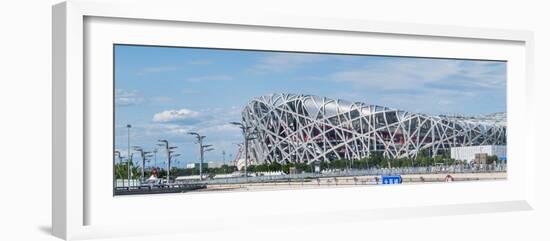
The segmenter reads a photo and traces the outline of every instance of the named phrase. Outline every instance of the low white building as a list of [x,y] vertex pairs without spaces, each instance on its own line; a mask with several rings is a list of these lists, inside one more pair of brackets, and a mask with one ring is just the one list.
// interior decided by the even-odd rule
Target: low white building
[[[222,167],[223,163],[215,162],[206,162],[204,163],[203,164],[203,168],[218,168]],[[199,168],[200,167],[200,163],[188,163],[186,166],[187,169]]]
[[258,176],[274,176],[287,175],[284,172],[280,171],[272,171],[268,172],[256,172],[255,174]]
[[[179,176],[175,178],[175,180],[177,183],[180,182],[191,181],[196,180],[200,180],[200,176],[198,175],[191,175],[189,176]],[[204,175],[203,176],[204,178]]]
[[226,174],[216,174],[214,177],[214,179],[219,179],[228,178],[239,177],[244,176],[244,174],[239,172],[232,172],[234,173]]
[[474,160],[476,154],[484,153],[490,156],[494,155],[501,159],[506,159],[506,145],[484,145],[482,146],[474,146],[452,147],[451,150],[451,158],[458,160],[462,160],[470,162]]
[[208,168],[221,168],[223,165],[223,163],[217,162],[208,162],[207,165]]
[[186,165],[186,169],[191,169],[198,168],[200,165],[200,163],[189,163],[187,164]]

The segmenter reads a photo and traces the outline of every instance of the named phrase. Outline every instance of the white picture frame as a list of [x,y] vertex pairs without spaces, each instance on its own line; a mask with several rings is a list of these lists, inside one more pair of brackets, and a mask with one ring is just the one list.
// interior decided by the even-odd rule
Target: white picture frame
[[[476,42],[472,48],[491,56],[512,62],[508,80],[508,86],[509,125],[509,160],[521,157],[522,162],[511,166],[514,170],[507,181],[498,183],[492,182],[479,184],[473,189],[467,184],[452,184],[458,193],[470,188],[479,195],[462,199],[433,201],[413,200],[407,205],[400,201],[379,203],[369,201],[372,208],[327,209],[316,213],[317,205],[305,210],[292,210],[291,206],[282,206],[285,211],[261,212],[255,216],[269,217],[268,224],[285,220],[285,225],[297,225],[298,221],[288,220],[285,215],[300,214],[300,221],[317,222],[338,222],[342,220],[362,220],[398,217],[415,217],[533,209],[535,157],[532,153],[534,137],[528,116],[532,110],[522,107],[529,106],[532,81],[533,35],[527,31],[490,29],[366,21],[343,19],[329,19],[266,15],[259,13],[247,15],[210,15],[204,10],[193,9],[178,1],[169,1],[162,4],[138,2],[127,3],[115,1],[105,2],[80,1],[76,0],[58,4],[53,7],[53,115],[52,221],[53,234],[64,239],[79,239],[112,236],[183,232],[198,232],[204,229],[201,225],[187,222],[180,228],[159,223],[148,224],[149,229],[136,229],[136,225],[115,220],[109,224],[106,219],[115,208],[125,214],[132,215],[122,209],[123,204],[144,205],[151,200],[183,205],[194,205],[225,196],[236,205],[245,199],[254,202],[265,199],[276,201],[281,199],[281,195],[289,195],[306,200],[329,196],[353,197],[360,188],[309,190],[305,192],[287,191],[211,194],[190,196],[172,195],[143,196],[118,198],[110,204],[107,196],[98,193],[90,180],[99,175],[97,165],[85,160],[97,140],[85,141],[91,130],[90,122],[96,123],[106,115],[96,114],[93,89],[98,90],[103,86],[86,84],[85,78],[95,78],[86,75],[86,68],[96,68],[98,59],[89,59],[90,50],[86,47],[94,48],[95,58],[107,58],[102,53],[102,41],[109,44],[133,37],[109,35],[113,30],[128,29],[128,34],[132,31],[128,24],[154,32],[166,25],[178,28],[186,24],[199,24],[197,31],[220,31],[220,27],[229,32],[252,29],[251,34],[284,34],[290,32],[307,35],[313,33],[321,37],[355,34],[361,38],[365,35],[386,36],[397,39],[444,42],[457,45],[465,45]],[[393,194],[397,198],[408,194],[433,192],[438,187],[416,185],[412,187],[384,187],[385,191],[397,193],[385,195],[388,201]],[[133,35],[135,43],[177,46],[182,44],[159,35],[158,39]],[[246,223],[251,216],[235,212],[220,213],[216,208],[209,213],[229,216],[237,223]],[[235,226],[228,218],[211,222],[209,229],[221,229]],[[511,46],[508,55],[499,53],[489,46],[498,43]],[[485,198],[483,193],[488,187],[500,194]],[[425,55],[413,52],[399,54],[404,48],[391,53],[397,55]],[[287,45],[281,50],[298,50],[305,47]],[[463,53],[459,58],[477,57],[476,53]],[[188,216],[192,219],[200,218],[200,214],[190,212]],[[437,45],[428,49],[443,52],[442,47]],[[228,42],[237,41],[242,37],[227,37]],[[453,52],[449,51],[440,55],[451,57]],[[85,24],[97,24],[91,30]],[[99,44],[86,45],[89,40]],[[415,51],[428,51],[426,47]],[[253,48],[270,48],[266,45]],[[371,192],[381,193],[380,188]],[[96,37],[85,37],[97,33]],[[91,220],[94,215],[101,218]],[[327,215],[332,218],[319,219]],[[221,44],[213,42],[208,46]],[[350,204],[360,204],[358,200]],[[96,73],[109,73],[103,70]]]

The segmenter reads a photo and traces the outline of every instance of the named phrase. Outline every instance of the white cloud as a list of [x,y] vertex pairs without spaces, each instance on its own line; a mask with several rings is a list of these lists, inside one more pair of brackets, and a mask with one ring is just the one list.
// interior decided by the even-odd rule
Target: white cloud
[[132,91],[128,91],[121,89],[116,89],[115,92],[115,104],[119,106],[126,106],[135,105],[140,103],[143,102],[143,98],[140,93],[134,90]]
[[200,60],[190,60],[186,62],[186,64],[193,65],[207,65],[212,64],[212,62],[208,60],[202,60],[198,59]]
[[291,70],[305,65],[322,61],[327,60],[328,56],[317,54],[293,53],[273,53],[261,59],[258,64],[253,67],[252,71],[263,72],[281,72]]
[[193,119],[199,116],[199,113],[188,109],[182,108],[184,109],[174,110],[168,110],[157,113],[153,116],[153,121],[156,122],[171,122],[188,120]]
[[138,76],[139,75],[150,73],[157,73],[170,72],[175,71],[180,69],[180,67],[172,66],[156,66],[154,67],[147,67],[142,69],[138,72]]
[[149,124],[142,126],[143,130],[147,133],[144,134],[151,135],[164,135],[168,134],[170,135],[185,134],[192,129],[188,126],[176,124],[162,123],[157,123],[155,124]]
[[209,60],[205,60],[199,59],[197,60],[192,60],[184,61],[181,65],[155,66],[147,67],[140,69],[136,74],[141,75],[151,73],[160,73],[177,71],[182,69],[186,66],[193,65],[208,65],[213,63]]
[[182,89],[181,93],[187,95],[199,94],[200,92],[200,91],[193,89],[187,88],[183,88],[185,89]]
[[221,134],[221,132],[226,133],[230,133],[232,134],[241,132],[239,128],[234,125],[227,123],[223,124],[221,124],[209,126],[207,126],[199,130],[202,134],[202,132],[206,133]]
[[436,61],[424,59],[403,59],[401,60],[393,59],[389,61],[378,61],[367,65],[362,68],[358,69],[336,72],[331,75],[330,79],[337,82],[350,82],[359,86],[368,87],[375,87],[382,90],[387,89],[403,89],[416,88],[423,84],[430,82],[439,80],[449,75],[459,71],[459,64],[455,61],[440,60]]
[[173,98],[166,96],[159,96],[155,97],[147,98],[150,100],[157,103],[168,103],[174,100],[173,99]]
[[477,103],[484,103],[505,97],[506,77],[506,67],[504,63],[484,61],[427,59],[410,58],[412,59],[393,59],[382,62],[378,61],[368,63],[359,68],[344,70],[332,73],[324,79],[353,86],[354,90],[349,93],[335,93],[336,97],[341,98],[345,97],[371,104],[376,104],[409,111],[435,114],[452,112],[463,113],[480,110],[465,107]]
[[449,105],[453,103],[454,102],[448,99],[441,99],[443,100],[439,100],[438,103],[439,105],[444,106]]
[[409,59],[393,59],[386,61],[379,61],[370,63],[362,68],[336,72],[330,75],[328,79],[338,82],[349,82],[361,88],[375,88],[379,90],[413,90],[418,91],[424,89],[445,89],[462,91],[466,89],[487,88],[500,88],[505,86],[505,71],[499,68],[504,65],[496,65],[492,62],[432,59],[428,59],[411,58]]
[[225,81],[234,79],[230,76],[226,75],[207,75],[209,76],[205,76],[191,77],[186,79],[186,81],[191,82],[195,82],[213,81]]

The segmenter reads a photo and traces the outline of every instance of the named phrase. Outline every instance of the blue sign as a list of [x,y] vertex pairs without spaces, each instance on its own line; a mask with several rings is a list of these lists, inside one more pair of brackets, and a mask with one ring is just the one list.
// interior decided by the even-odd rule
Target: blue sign
[[400,175],[395,175],[393,176],[382,176],[382,184],[400,184],[402,183],[402,179]]

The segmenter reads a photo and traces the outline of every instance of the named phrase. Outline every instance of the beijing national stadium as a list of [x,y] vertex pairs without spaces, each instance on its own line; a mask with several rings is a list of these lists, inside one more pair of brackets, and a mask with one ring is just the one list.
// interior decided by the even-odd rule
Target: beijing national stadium
[[280,94],[274,94],[253,98],[243,110],[242,117],[244,124],[254,131],[256,137],[250,141],[249,156],[257,163],[268,163],[277,162],[281,163],[327,161],[339,159],[361,159],[374,152],[378,152],[389,158],[414,158],[422,152],[433,156],[441,154],[453,147],[492,145],[506,145],[506,113],[496,113],[472,117],[453,115],[432,115],[416,113],[363,103],[310,95]]

